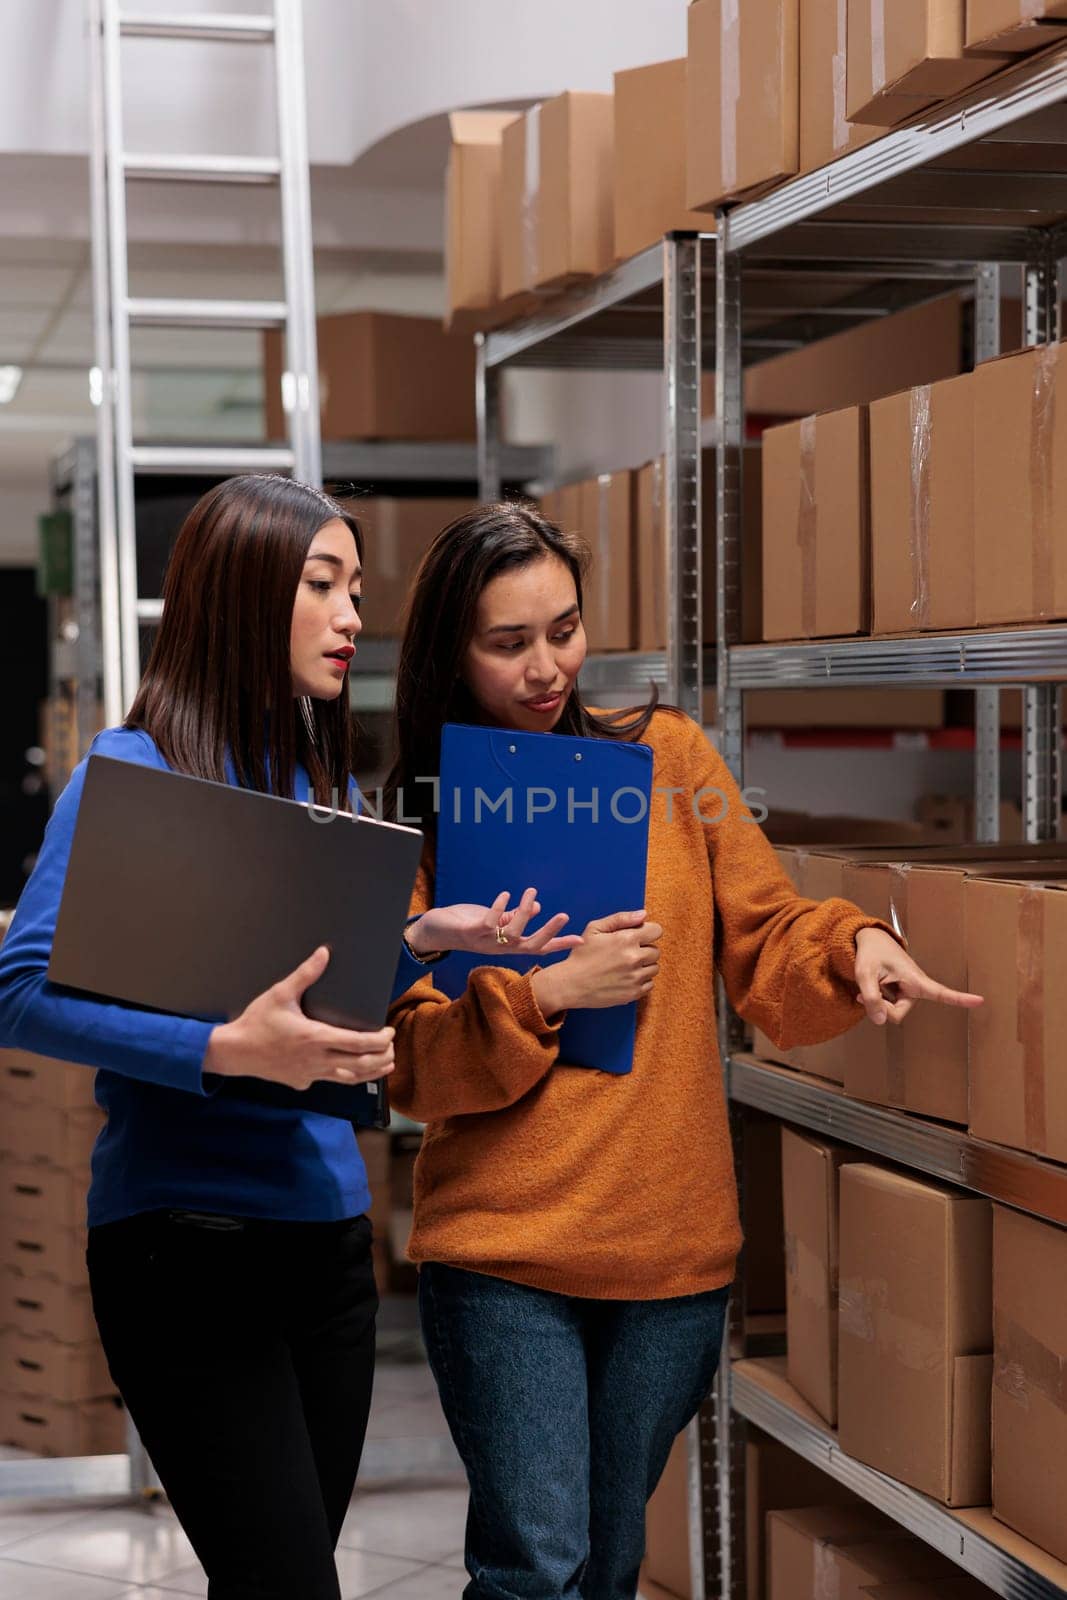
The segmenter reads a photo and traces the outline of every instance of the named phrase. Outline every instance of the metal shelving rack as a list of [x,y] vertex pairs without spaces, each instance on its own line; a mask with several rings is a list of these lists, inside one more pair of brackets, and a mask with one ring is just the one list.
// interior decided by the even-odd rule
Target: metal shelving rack
[[[999,300],[1006,270],[1022,268],[1027,345],[1059,338],[1059,260],[1067,251],[1067,148],[1067,62],[1064,52],[1029,59],[968,95],[763,198],[717,214],[715,235],[675,235],[591,284],[569,291],[520,324],[481,336],[477,360],[481,493],[486,499],[499,493],[499,377],[506,366],[665,371],[668,639],[666,652],[618,670],[619,687],[647,686],[652,667],[665,697],[699,719],[701,685],[717,682],[720,749],[739,782],[743,782],[743,695],[751,687],[901,686],[973,688],[976,698],[975,794],[978,838],[996,839],[999,790],[999,687],[1011,683],[1024,689],[1024,824],[1031,841],[1055,836],[1061,789],[1060,683],[1067,679],[1067,624],[884,640],[858,638],[769,646],[740,641],[740,466],[744,430],[743,369],[754,362],[964,285],[974,293],[976,360],[1000,353]],[[773,1385],[773,1369],[745,1361],[743,1285],[732,1306],[728,1349],[714,1394],[690,1433],[690,1545],[694,1595],[742,1596],[745,1592],[743,1435],[732,1419],[746,1418],[828,1471],[1006,1598],[1044,1600],[1067,1593],[1055,1580],[1057,1565],[1023,1540],[1002,1541],[988,1512],[954,1512],[842,1455],[832,1434]],[[764,1065],[743,1054],[734,1019],[721,1007],[721,1037],[736,1152],[744,1106],[846,1139],[849,1143],[1056,1222],[1067,1223],[1067,1169],[973,1140],[964,1132],[854,1101],[799,1074]],[[706,362],[716,373],[716,645],[711,663],[701,649],[701,368]]]

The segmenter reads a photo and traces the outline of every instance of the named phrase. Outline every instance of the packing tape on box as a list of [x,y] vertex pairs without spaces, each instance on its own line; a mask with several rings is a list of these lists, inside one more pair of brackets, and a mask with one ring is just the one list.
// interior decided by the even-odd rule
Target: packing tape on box
[[596,582],[600,616],[599,623],[601,628],[609,627],[611,618],[610,589],[612,549],[611,510],[611,493],[613,478],[611,473],[598,475],[597,514]]
[[912,598],[909,607],[910,618],[916,629],[927,626],[929,618],[929,564],[931,392],[929,384],[914,388],[910,395],[910,518],[909,541]]
[[1027,1146],[1039,1154],[1045,1149],[1046,1139],[1044,1036],[1044,899],[1040,886],[1021,888],[1017,921],[1017,1039],[1021,1046],[1024,1084],[1024,1129]]
[[870,0],[871,58],[872,95],[878,95],[885,88],[887,79],[886,56],[885,0]]
[[1052,613],[1053,566],[1052,561],[1052,504],[1056,382],[1059,346],[1051,343],[1036,354],[1032,394],[1030,476],[1032,527],[1032,603],[1034,618],[1045,618]]
[[720,102],[722,183],[724,195],[729,196],[736,187],[738,180],[738,115],[741,87],[740,0],[721,0],[720,69]]
[[665,648],[667,631],[665,567],[667,552],[666,510],[664,488],[665,469],[664,460],[660,456],[652,465],[651,492],[651,527],[653,542],[652,578],[651,593],[652,626],[655,637],[662,640]]
[[943,1361],[942,1341],[933,1330],[912,1319],[893,1312],[888,1306],[888,1285],[885,1279],[852,1280],[839,1287],[839,1328],[841,1333],[875,1345],[911,1371],[930,1373],[936,1371]]
[[524,173],[521,220],[521,238],[524,282],[531,288],[540,276],[539,250],[539,225],[540,157],[541,140],[540,136],[541,104],[537,103],[526,112],[524,134]]
[[786,1271],[791,1287],[796,1294],[819,1309],[825,1309],[829,1307],[830,1289],[826,1264],[808,1244],[791,1232],[785,1232],[785,1249]]
[[847,18],[848,0],[836,0],[836,43],[832,58],[833,128],[833,147],[835,155],[844,151],[850,142],[851,129],[847,114]]
[[1067,1413],[1067,1354],[1058,1354],[1013,1320],[998,1313],[995,1326],[993,1384],[1001,1393],[1025,1409],[1030,1409],[1031,1394],[1038,1393],[1063,1413]]
[[812,415],[802,419],[799,426],[800,474],[797,534],[801,560],[801,631],[803,636],[810,637],[814,635],[817,623],[816,556],[817,512],[815,485],[815,466],[817,419]]
[[839,1600],[841,1589],[840,1568],[838,1564],[836,1552],[838,1541],[820,1540],[815,1543],[813,1550],[812,1585],[812,1600]]

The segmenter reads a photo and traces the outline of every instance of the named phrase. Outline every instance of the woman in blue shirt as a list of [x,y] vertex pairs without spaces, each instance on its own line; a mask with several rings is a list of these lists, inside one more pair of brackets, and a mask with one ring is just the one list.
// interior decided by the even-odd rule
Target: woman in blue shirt
[[[94,1309],[111,1373],[183,1526],[208,1574],[210,1600],[339,1600],[333,1553],[355,1480],[371,1399],[376,1309],[366,1175],[350,1124],[311,1112],[243,1102],[217,1093],[223,1077],[252,1075],[300,1089],[318,1080],[357,1084],[392,1072],[393,1029],[360,1033],[313,1021],[301,1009],[301,998],[329,961],[324,947],[228,1023],[217,1025],[90,998],[49,983],[47,967],[85,772],[83,761],[59,799],[0,955],[0,1044],[97,1067],[96,1096],[108,1117],[91,1159],[88,1261]],[[346,674],[361,627],[362,538],[356,519],[326,495],[280,476],[231,478],[197,502],[178,535],[165,584],[163,617],[138,694],[124,725],[98,735],[93,752],[198,776],[349,810],[355,797]],[[402,993],[444,948],[493,951],[506,896],[492,905],[437,908],[407,927],[395,985]],[[558,915],[531,936],[525,926],[539,908],[530,889],[507,923],[512,947],[529,955],[572,946]]]

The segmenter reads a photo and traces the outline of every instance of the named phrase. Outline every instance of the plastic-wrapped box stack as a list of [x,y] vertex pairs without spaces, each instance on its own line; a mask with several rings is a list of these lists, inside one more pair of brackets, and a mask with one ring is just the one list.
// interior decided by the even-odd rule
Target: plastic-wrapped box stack
[[85,1260],[85,1207],[91,1150],[103,1118],[93,1099],[93,1073],[86,1068],[5,1049],[0,1056],[0,1441],[44,1455],[109,1454],[124,1449],[124,1416],[95,1331]]

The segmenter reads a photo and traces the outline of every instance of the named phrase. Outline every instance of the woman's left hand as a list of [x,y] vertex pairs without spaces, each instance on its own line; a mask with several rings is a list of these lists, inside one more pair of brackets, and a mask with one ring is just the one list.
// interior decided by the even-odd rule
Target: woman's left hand
[[863,928],[856,935],[855,977],[859,992],[856,1000],[866,1008],[868,1019],[880,1026],[889,1021],[900,1024],[918,1000],[928,1000],[951,1006],[973,1008],[983,1004],[983,997],[950,989],[930,978],[890,935],[879,929]]
[[[407,939],[417,954],[438,950],[462,951],[478,955],[497,956],[502,954],[524,956],[549,955],[570,950],[584,943],[581,935],[563,935],[562,930],[570,919],[566,913],[559,913],[552,917],[535,933],[526,936],[525,930],[530,920],[542,911],[534,888],[528,888],[515,908],[508,910],[509,893],[501,893],[491,905],[458,904],[430,909],[407,928]],[[499,928],[507,934],[506,946],[496,935]]]

